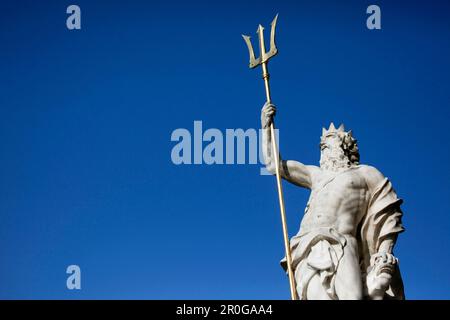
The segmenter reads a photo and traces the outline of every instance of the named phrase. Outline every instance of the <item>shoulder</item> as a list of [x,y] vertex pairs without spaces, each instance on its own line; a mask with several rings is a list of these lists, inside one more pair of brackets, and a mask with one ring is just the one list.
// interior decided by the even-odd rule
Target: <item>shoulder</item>
[[322,171],[323,170],[319,167],[314,165],[306,165],[307,168],[309,173],[310,177],[312,183],[316,182],[320,178]]
[[307,169],[308,169],[311,174],[321,173],[319,172],[321,172],[321,168],[317,166],[313,165],[305,165]]
[[386,179],[384,175],[376,168],[372,166],[368,165],[359,165],[358,169],[361,174],[364,178],[369,187],[376,187]]
[[375,178],[379,178],[383,179],[384,177],[384,175],[376,168],[372,166],[368,165],[359,165],[358,167],[361,173],[365,173],[364,174]]

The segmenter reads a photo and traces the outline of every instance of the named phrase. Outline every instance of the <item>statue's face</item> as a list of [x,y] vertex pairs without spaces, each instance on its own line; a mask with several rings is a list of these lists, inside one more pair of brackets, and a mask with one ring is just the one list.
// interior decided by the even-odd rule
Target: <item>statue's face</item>
[[341,142],[340,138],[336,135],[332,135],[332,136],[327,137],[321,142],[320,146],[321,152],[322,154],[326,154],[330,152],[334,149],[336,148],[340,148]]
[[348,160],[341,146],[342,142],[340,138],[336,135],[331,136],[327,137],[321,141],[320,146],[321,151],[320,166],[327,170],[335,171],[341,168],[348,166]]

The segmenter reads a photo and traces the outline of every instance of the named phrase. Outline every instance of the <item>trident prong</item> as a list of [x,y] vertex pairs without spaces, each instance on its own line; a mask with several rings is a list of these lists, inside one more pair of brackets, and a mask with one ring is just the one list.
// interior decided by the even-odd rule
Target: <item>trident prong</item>
[[249,67],[254,68],[261,64],[266,62],[272,57],[276,55],[278,51],[276,47],[275,40],[275,31],[278,15],[278,13],[271,23],[270,45],[270,49],[267,53],[265,50],[264,39],[264,35],[263,33],[264,29],[261,24],[258,27],[257,32],[259,40],[260,52],[260,56],[257,58],[255,58],[255,55],[251,41],[251,37],[246,35],[242,35],[247,45],[249,52],[250,61],[249,62]]
[[255,57],[254,51],[251,43],[250,36],[242,35],[247,45],[249,52],[250,59],[249,63],[249,67],[252,68],[254,68],[260,64],[261,64],[261,58],[260,56],[257,60]]

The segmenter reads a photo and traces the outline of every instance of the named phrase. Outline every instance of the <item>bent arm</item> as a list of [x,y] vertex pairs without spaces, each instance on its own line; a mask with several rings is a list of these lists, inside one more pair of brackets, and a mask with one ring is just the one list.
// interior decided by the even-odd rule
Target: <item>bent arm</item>
[[[388,261],[394,263],[393,250],[397,240],[398,234],[404,230],[401,222],[401,218],[403,214],[399,205],[387,207],[386,212],[382,213],[387,217],[379,222],[383,224],[380,227],[379,244],[377,245],[375,257],[381,256],[383,257],[388,256]],[[385,184],[387,180],[382,173],[373,167],[365,165],[361,165],[361,169],[364,173],[367,185],[373,194],[379,191],[380,186]],[[398,198],[391,185],[391,188],[388,194],[390,198],[391,203],[395,202]],[[387,226],[384,231],[383,226]]]
[[291,160],[282,160],[280,155],[274,155],[272,147],[272,140],[273,138],[269,126],[264,127],[264,122],[263,124],[263,132],[262,141],[263,155],[267,170],[272,174],[276,174],[276,169],[274,156],[278,156],[279,160],[280,168],[280,174],[282,178],[298,186],[306,188],[311,189],[312,184],[312,180],[314,173],[320,170],[317,166],[305,165],[297,161]]

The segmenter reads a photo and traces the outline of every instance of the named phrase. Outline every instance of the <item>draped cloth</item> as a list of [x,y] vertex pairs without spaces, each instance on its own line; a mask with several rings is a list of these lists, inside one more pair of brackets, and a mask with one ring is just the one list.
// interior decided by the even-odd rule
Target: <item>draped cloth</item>
[[[365,277],[372,266],[370,264],[370,257],[374,254],[378,252],[380,244],[388,237],[395,236],[405,230],[400,220],[403,214],[400,208],[403,200],[398,198],[394,190],[390,181],[385,177],[373,191],[369,203],[367,212],[360,224],[358,234],[359,234],[358,243],[361,269],[365,285]],[[385,299],[395,299],[404,300],[404,293],[403,284],[398,263],[395,268],[389,288],[386,292]]]
[[[297,293],[300,299],[306,299],[306,294],[309,282],[314,275],[319,275],[321,284],[331,299],[338,299],[335,289],[336,272],[347,245],[346,236],[341,234],[331,227],[327,228],[321,227],[305,234],[300,232],[291,239],[290,243],[293,268],[297,282]],[[400,207],[402,200],[398,198],[389,180],[385,177],[371,190],[367,205],[367,209],[358,226],[356,235],[363,288],[366,288],[366,276],[372,267],[370,263],[370,257],[377,252],[383,240],[404,231],[401,221],[402,213]],[[385,294],[385,299],[404,299],[403,284],[397,263],[389,288]],[[282,267],[287,270],[286,258],[281,261]]]

